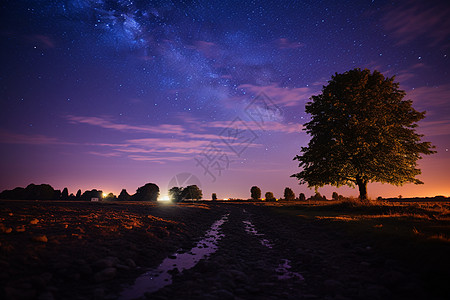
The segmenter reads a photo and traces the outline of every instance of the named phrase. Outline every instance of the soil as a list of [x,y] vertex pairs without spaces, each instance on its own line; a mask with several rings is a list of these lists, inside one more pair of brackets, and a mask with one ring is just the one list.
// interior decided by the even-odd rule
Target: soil
[[188,252],[198,242],[213,223],[228,213],[228,219],[221,227],[222,236],[215,252],[192,268],[181,272],[173,270],[172,283],[153,293],[141,295],[142,299],[428,299],[445,299],[447,295],[429,289],[414,269],[400,260],[389,257],[365,239],[355,239],[342,232],[309,220],[279,214],[265,206],[246,204],[191,204],[169,205],[145,203],[118,203],[10,201],[0,201],[0,299],[118,299],[123,290],[133,285],[136,278],[150,269],[156,268],[165,258],[181,252]]

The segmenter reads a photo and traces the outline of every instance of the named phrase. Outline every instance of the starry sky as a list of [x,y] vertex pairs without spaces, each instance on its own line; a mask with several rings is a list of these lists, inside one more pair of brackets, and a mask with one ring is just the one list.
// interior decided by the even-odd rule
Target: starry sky
[[[286,186],[310,196],[315,192],[299,184],[289,175],[299,172],[298,162],[291,160],[309,140],[301,125],[310,119],[304,110],[309,96],[318,94],[334,73],[341,73],[354,68],[368,68],[396,78],[418,111],[427,111],[426,119],[419,122],[418,132],[425,134],[423,140],[433,142],[438,153],[419,161],[424,185],[408,184],[402,187],[373,183],[368,186],[369,197],[450,196],[450,75],[450,6],[447,1],[391,1],[365,0],[343,1],[117,1],[97,0],[45,1],[7,0],[0,3],[0,106],[0,190],[47,182],[57,189],[69,188],[69,193],[94,188],[117,194],[124,188],[131,194],[140,186],[152,181],[159,186],[163,198],[172,185],[200,184],[206,199],[214,192],[221,198],[248,198],[250,187],[256,185],[280,198]],[[358,196],[358,189],[323,187],[318,190],[329,198],[334,190],[346,196]]]

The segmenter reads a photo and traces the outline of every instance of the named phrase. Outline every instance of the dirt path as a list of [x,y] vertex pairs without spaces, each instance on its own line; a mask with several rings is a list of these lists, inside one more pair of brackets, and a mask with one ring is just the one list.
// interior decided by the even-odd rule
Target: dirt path
[[399,262],[385,258],[369,245],[348,240],[342,235],[298,218],[284,217],[272,212],[269,208],[249,205],[224,205],[223,209],[229,213],[227,222],[222,225],[223,238],[218,242],[218,250],[207,259],[201,261],[194,267],[181,273],[173,272],[173,283],[153,293],[145,295],[151,299],[426,299],[430,299],[423,291],[420,282],[414,273],[404,268]]

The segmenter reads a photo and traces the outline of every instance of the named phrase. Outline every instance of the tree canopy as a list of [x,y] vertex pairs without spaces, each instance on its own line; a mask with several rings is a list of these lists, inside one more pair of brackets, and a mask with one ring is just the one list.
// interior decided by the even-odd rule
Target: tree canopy
[[196,185],[190,185],[188,186],[182,190],[182,198],[185,199],[190,199],[195,200],[193,199],[199,200],[203,197],[201,189]]
[[133,195],[131,200],[136,201],[157,201],[158,196],[160,191],[158,186],[156,184],[152,183],[148,183],[143,186],[138,188],[135,194]]
[[287,187],[284,190],[284,196],[285,200],[290,201],[296,200],[295,199],[295,194],[291,188]]
[[415,177],[421,173],[416,164],[423,154],[427,155],[435,152],[430,142],[421,142],[422,135],[416,133],[417,122],[425,117],[425,112],[418,112],[412,106],[412,100],[403,100],[406,94],[399,86],[394,77],[385,77],[377,71],[354,69],[341,74],[336,73],[318,96],[314,94],[306,105],[306,112],[311,114],[311,121],[305,124],[306,132],[312,137],[307,147],[301,147],[302,154],[295,156],[294,160],[298,160],[301,172],[291,175],[298,179],[301,184],[307,183],[309,187],[318,187],[326,185],[342,186],[340,185],[358,186],[361,199],[367,199],[367,183],[378,182],[400,185],[410,182],[417,184],[423,183]]
[[261,198],[261,192],[260,188],[256,186],[252,186],[250,192],[251,190],[251,197],[253,200],[257,200]]
[[179,187],[173,187],[168,191],[170,199],[173,202],[178,202],[182,201],[182,194],[183,188]]
[[272,192],[266,192],[265,195],[265,200],[268,201],[274,201],[276,200]]
[[124,201],[128,201],[132,198],[131,197],[126,190],[127,189],[122,189],[118,197],[118,200]]

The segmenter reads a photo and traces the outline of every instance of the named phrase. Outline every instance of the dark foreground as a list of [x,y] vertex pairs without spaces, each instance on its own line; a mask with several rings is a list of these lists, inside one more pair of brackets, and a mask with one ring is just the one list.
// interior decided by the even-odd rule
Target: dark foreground
[[[173,282],[155,292],[140,295],[141,298],[158,299],[449,299],[449,260],[445,255],[450,249],[448,241],[437,241],[433,247],[416,249],[414,244],[397,245],[379,242],[379,237],[355,233],[337,223],[299,216],[295,208],[288,213],[279,208],[239,203],[232,204],[162,205],[142,203],[33,202],[0,201],[0,299],[119,299],[145,271],[156,268],[167,257],[173,258],[191,250],[215,221],[226,215],[226,220],[221,226],[216,251],[193,267],[183,271],[174,269],[169,272]],[[410,253],[421,253],[422,261]],[[426,249],[433,249],[427,254]]]

